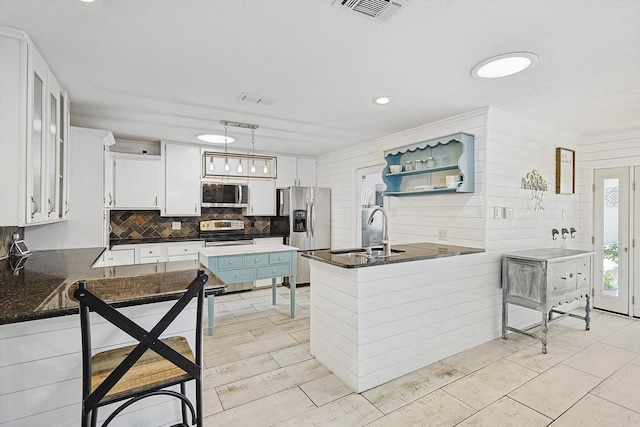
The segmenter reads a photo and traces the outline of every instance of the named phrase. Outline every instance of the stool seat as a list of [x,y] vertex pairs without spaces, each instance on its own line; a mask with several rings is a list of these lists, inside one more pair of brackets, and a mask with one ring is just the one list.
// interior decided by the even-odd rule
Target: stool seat
[[[101,405],[117,401],[150,388],[164,388],[181,382],[190,379],[189,375],[184,371],[149,348],[119,381],[105,396],[101,401]],[[124,347],[97,353],[92,358],[91,389],[92,393],[107,377],[133,350],[137,345],[132,345]],[[186,339],[180,336],[160,339],[166,344],[191,361],[195,361],[194,355]]]

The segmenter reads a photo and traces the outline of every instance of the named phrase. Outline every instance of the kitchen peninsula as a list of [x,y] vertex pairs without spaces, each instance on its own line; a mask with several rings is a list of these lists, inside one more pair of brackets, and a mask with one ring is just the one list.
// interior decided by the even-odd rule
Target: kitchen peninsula
[[475,302],[482,298],[476,289],[455,298],[450,296],[468,288],[468,281],[473,281],[478,269],[474,254],[483,253],[483,249],[428,243],[393,245],[390,257],[376,257],[374,251],[370,256],[364,249],[311,251],[302,255],[310,259],[311,275],[311,319],[310,352],[316,359],[357,392],[362,392],[461,351],[466,345],[457,330],[474,327],[474,315],[469,315]]
[[[70,297],[78,280],[86,279],[91,289],[116,307],[128,317],[144,325],[153,324],[170,309],[202,267],[198,261],[161,262],[154,265],[155,272],[150,273],[147,265],[90,268],[104,248],[85,248],[64,250],[34,251],[22,266],[11,258],[0,261],[0,425],[70,425],[70,420],[80,420],[81,362],[81,336],[77,302]],[[196,301],[192,302],[167,329],[166,334],[186,336],[192,346]],[[132,343],[131,338],[103,322],[97,322],[94,329],[98,348]],[[158,425],[180,417],[179,405],[158,405],[154,411],[141,410],[140,414],[154,418],[141,421],[144,425]],[[204,292],[210,294],[224,291],[226,285],[208,271],[209,278]],[[108,409],[102,412],[108,415]]]

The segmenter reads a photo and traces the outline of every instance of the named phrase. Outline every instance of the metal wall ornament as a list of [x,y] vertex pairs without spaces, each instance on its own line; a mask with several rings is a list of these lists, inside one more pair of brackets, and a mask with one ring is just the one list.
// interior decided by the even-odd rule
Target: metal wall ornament
[[548,191],[549,187],[549,183],[534,169],[533,171],[528,173],[525,178],[522,179],[522,188],[531,190],[532,197],[531,198],[535,203],[534,208],[534,212],[536,212],[544,210],[543,201],[543,196],[545,191]]

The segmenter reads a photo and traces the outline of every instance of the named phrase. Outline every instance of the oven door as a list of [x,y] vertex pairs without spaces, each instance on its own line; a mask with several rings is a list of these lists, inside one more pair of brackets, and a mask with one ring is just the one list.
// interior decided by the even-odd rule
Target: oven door
[[243,184],[215,183],[210,183],[202,182],[202,207],[235,207],[242,208],[248,206],[248,186]]

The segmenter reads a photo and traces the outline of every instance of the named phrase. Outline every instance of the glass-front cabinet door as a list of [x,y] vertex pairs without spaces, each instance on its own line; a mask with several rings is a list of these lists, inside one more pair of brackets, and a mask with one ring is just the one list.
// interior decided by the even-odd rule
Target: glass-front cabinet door
[[28,118],[29,128],[27,142],[27,208],[26,223],[46,222],[48,213],[47,200],[48,189],[46,185],[47,177],[46,173],[47,165],[47,130],[44,125],[48,120],[47,116],[48,92],[47,87],[48,69],[39,53],[34,49],[29,49],[28,59],[29,81],[28,86],[30,90],[29,97],[30,107],[28,111]]
[[48,118],[47,159],[47,184],[48,188],[47,195],[47,216],[48,220],[58,219],[62,217],[60,198],[60,179],[61,175],[60,160],[60,134],[61,98],[60,100],[61,91],[60,87],[55,78],[49,75],[48,83],[49,87],[48,103],[49,101]]

